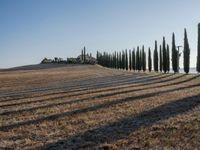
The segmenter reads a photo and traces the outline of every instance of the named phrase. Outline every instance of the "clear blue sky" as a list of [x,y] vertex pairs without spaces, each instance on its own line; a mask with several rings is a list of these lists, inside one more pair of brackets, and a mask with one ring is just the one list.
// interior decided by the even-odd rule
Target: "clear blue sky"
[[55,56],[65,58],[78,55],[83,46],[86,46],[87,50],[95,55],[97,50],[104,51],[117,51],[125,49],[132,49],[133,47],[145,45],[146,51],[148,47],[154,48],[154,40],[158,40],[160,44],[164,35],[168,44],[169,43],[171,48],[171,40],[172,32],[175,32],[177,45],[183,45],[183,38],[184,28],[187,28],[189,42],[191,50],[191,65],[195,66],[196,62],[197,36],[197,25],[200,20],[200,0],[0,0],[0,68],[39,63],[43,57],[53,58]]

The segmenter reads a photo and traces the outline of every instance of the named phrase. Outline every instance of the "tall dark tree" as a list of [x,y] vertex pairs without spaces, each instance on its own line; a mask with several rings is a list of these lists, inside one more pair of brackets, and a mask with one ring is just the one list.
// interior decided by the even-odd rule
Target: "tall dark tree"
[[188,40],[187,33],[186,29],[184,29],[184,48],[183,52],[184,58],[184,72],[188,74],[189,73],[190,65],[190,51],[189,44]]
[[136,70],[136,64],[135,53],[135,49],[133,49],[132,54],[132,69],[135,70]]
[[139,72],[140,68],[140,52],[139,47],[137,47],[136,56],[136,70],[138,70]]
[[169,45],[167,43],[167,71],[170,72],[170,51],[169,53],[170,49],[169,51]]
[[119,58],[118,53],[117,51],[116,54],[116,69],[120,68],[119,67],[119,63],[118,58]]
[[127,48],[125,51],[125,58],[126,62],[125,60],[125,67],[127,71],[128,69],[128,57]]
[[160,72],[164,71],[163,70],[163,59],[162,56],[163,58],[162,50],[162,46],[160,44]]
[[122,54],[122,68],[124,71],[125,67],[125,53],[123,49]]
[[146,52],[144,52],[144,62],[143,71],[146,71]]
[[148,56],[148,67],[150,73],[152,70],[152,62],[151,51],[149,47]]
[[140,50],[139,61],[140,59],[139,70],[140,72],[143,68],[143,57],[142,50]]
[[[82,63],[83,61],[84,57],[83,59],[84,54],[82,49],[81,54],[81,59]],[[98,55],[98,50],[97,53]],[[98,59],[98,58],[97,57],[97,59]]]
[[163,43],[162,47],[163,57],[163,70],[165,74],[167,71],[167,52],[166,48],[165,37],[163,37]]
[[197,72],[199,72],[200,74],[200,22],[198,25],[198,46],[197,50],[198,48],[197,53]]
[[116,68],[116,52],[114,52],[113,55],[113,68]]
[[142,48],[141,56],[142,64],[141,62],[142,66],[142,70],[145,71],[146,71],[146,54],[144,50],[144,45]]
[[157,41],[155,41],[155,45],[154,54],[154,71],[158,72],[158,54],[157,45]]
[[142,56],[141,54],[142,58],[141,57],[142,61],[142,67],[143,71],[146,71],[146,54],[144,50],[144,46],[142,46]]
[[83,53],[84,56],[82,57],[84,57],[83,62],[86,63],[86,48],[84,46]]
[[129,70],[132,70],[132,53],[130,49],[129,52]]
[[120,51],[119,54],[119,68],[122,69],[122,55]]
[[175,39],[175,35],[173,32],[172,39],[172,66],[174,73],[177,73],[178,71],[178,59],[179,55],[178,57],[178,52],[176,48]]

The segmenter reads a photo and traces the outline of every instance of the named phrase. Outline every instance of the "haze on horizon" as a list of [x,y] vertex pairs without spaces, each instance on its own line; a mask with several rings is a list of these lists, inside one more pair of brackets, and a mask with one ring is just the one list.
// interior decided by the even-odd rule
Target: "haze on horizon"
[[[145,51],[149,46],[153,52],[154,48],[154,41],[157,40],[159,44],[161,44],[163,35],[166,37],[166,42],[171,46],[172,31],[176,36],[176,45],[183,45],[184,31],[185,27],[187,30],[191,53],[191,67],[196,67],[197,43],[197,25],[200,21],[200,14],[199,12],[200,0],[167,0],[169,1],[153,0],[149,1],[145,0],[100,0],[73,0],[69,1],[63,0],[34,0],[30,1],[24,0],[0,0],[0,68],[5,68],[38,63],[45,57],[51,58],[56,57],[61,57],[65,59],[68,57],[75,57],[80,54],[82,48],[85,45],[88,51],[95,55],[97,50],[111,52],[116,51],[120,51],[124,49],[131,49],[137,46],[145,45]],[[182,60],[180,64],[182,67]]]

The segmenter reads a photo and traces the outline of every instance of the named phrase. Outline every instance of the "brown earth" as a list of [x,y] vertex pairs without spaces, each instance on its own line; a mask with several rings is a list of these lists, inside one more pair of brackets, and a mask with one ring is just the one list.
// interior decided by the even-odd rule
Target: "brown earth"
[[36,66],[22,67],[5,70],[0,70],[0,149],[121,149],[189,149],[200,149],[200,75],[195,75],[129,72],[107,69],[99,66],[81,65],[44,66],[38,65]]

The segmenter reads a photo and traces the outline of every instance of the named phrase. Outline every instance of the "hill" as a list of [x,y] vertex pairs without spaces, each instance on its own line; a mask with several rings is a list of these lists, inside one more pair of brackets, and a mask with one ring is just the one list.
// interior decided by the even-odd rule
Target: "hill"
[[35,65],[0,71],[0,144],[0,148],[21,149],[198,149],[200,145],[200,75],[169,74],[134,72],[128,72],[104,68],[96,65],[64,65],[60,67],[55,66]]

